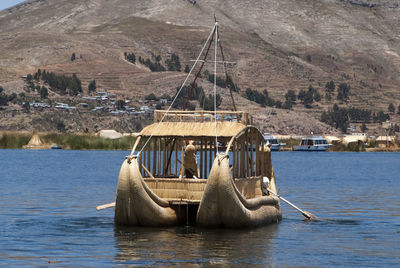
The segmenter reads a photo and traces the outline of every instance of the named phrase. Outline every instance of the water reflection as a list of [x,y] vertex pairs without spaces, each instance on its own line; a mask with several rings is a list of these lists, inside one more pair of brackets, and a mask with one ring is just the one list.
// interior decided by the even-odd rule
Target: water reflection
[[274,224],[269,226],[251,230],[215,229],[204,229],[191,226],[185,226],[166,229],[137,227],[131,228],[116,226],[114,230],[116,241],[116,247],[118,251],[115,257],[116,262],[122,262],[126,264],[147,265],[182,264],[265,264],[270,262],[271,256],[270,249],[276,234],[279,225]]

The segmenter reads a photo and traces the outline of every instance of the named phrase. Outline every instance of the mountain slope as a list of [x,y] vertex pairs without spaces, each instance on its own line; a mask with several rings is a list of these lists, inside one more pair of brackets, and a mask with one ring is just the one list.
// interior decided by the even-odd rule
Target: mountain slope
[[[320,0],[278,1],[200,0],[193,4],[185,0],[164,1],[160,0],[139,1],[119,0],[32,0],[0,12],[0,82],[6,90],[23,91],[10,85],[21,76],[40,68],[66,74],[76,73],[86,86],[91,79],[96,79],[100,87],[134,99],[155,91],[173,94],[185,75],[177,72],[151,73],[146,67],[139,64],[131,64],[124,60],[123,52],[133,52],[138,56],[145,58],[160,54],[165,61],[173,52],[179,55],[183,65],[191,64],[213,25],[215,13],[221,26],[221,37],[227,60],[237,63],[229,69],[243,93],[247,87],[261,91],[266,89],[274,99],[283,101],[286,90],[293,89],[297,92],[312,85],[323,95],[325,83],[333,79],[336,84],[343,82],[352,86],[349,102],[342,105],[386,111],[389,103],[400,104],[400,26],[400,9],[396,1],[362,0]],[[322,132],[335,132],[327,126],[321,127],[316,119],[322,111],[331,107],[334,102],[323,99],[310,109],[305,109],[300,103],[294,106],[293,116],[300,114],[300,120],[285,120],[289,124],[273,130],[280,132],[304,132],[317,128]],[[262,127],[266,130],[271,130],[268,124],[281,125],[278,117],[272,118],[267,109],[257,107],[257,116]],[[256,105],[235,94],[242,109],[248,109]],[[71,63],[72,52],[83,57]],[[304,130],[302,122],[316,122]],[[229,106],[227,96],[222,105]],[[206,88],[209,84],[203,79],[202,84]]]

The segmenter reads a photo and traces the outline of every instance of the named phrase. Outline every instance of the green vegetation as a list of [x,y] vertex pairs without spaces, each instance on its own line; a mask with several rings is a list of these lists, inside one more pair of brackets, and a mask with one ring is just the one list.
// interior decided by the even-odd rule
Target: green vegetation
[[[210,93],[207,97],[202,87],[197,85],[197,83],[196,83],[193,88],[193,89],[191,93],[190,100],[197,100],[200,105],[201,108],[205,110],[214,110],[214,98]],[[183,108],[188,98],[190,89],[190,85],[183,87],[181,93],[180,93],[172,107],[176,109],[181,108]],[[216,104],[217,108],[221,105],[222,101],[222,96],[221,98],[220,94],[216,94]],[[191,110],[195,110],[196,106],[192,103],[188,101],[187,109]],[[179,87],[176,89],[178,93],[179,89]]]
[[340,129],[343,133],[346,133],[347,129],[349,126],[349,121],[348,112],[346,108],[339,108],[337,104],[334,104],[333,108],[331,111],[327,112],[323,112],[321,116],[321,121],[330,125],[336,128],[336,129]]
[[31,135],[30,134],[26,134],[6,133],[2,135],[0,139],[0,149],[17,149],[22,148],[22,146],[27,144],[29,141],[31,137]]
[[148,67],[152,72],[159,72],[166,71],[166,68],[160,63],[161,59],[161,56],[159,55],[157,56],[155,56],[155,62],[153,62],[149,59],[144,60],[143,58],[139,56],[139,62],[144,65]]
[[330,80],[332,81],[327,82],[325,85],[325,98],[329,101],[331,101],[332,97],[332,95],[335,89],[335,85],[334,81]]
[[115,104],[117,109],[120,110],[125,110],[125,101],[123,100],[117,100]]
[[261,94],[260,92],[256,90],[252,90],[251,88],[247,88],[245,92],[245,97],[249,100],[255,102],[259,104],[263,107],[268,106],[272,107],[281,108],[282,106],[282,102],[280,101],[276,101],[269,97],[268,91],[266,90],[264,90]]
[[88,88],[89,93],[95,92],[97,88],[96,83],[96,82],[97,81],[93,80],[89,83]]
[[154,93],[150,93],[150,94],[145,96],[145,100],[150,100],[157,101],[159,99]]
[[42,99],[46,99],[48,96],[48,91],[47,87],[43,86],[40,88],[40,93],[39,91],[41,98]]
[[33,75],[28,73],[26,81],[28,88],[33,91],[33,90],[37,89],[42,96],[41,88],[39,85],[35,87],[33,80],[34,79],[39,82],[41,80],[50,86],[52,90],[57,92],[62,95],[68,94],[72,96],[75,96],[82,92],[81,81],[74,73],[71,77],[62,75],[58,75],[52,72],[46,72],[45,70],[41,71],[39,68],[38,71]]
[[388,109],[389,113],[394,113],[395,112],[395,108],[393,104],[394,103],[390,103],[388,106]]
[[349,85],[345,83],[340,83],[337,89],[338,93],[337,98],[337,100],[345,102],[348,101],[350,90],[350,85]]
[[321,96],[317,90],[311,85],[310,85],[308,89],[308,91],[302,90],[300,90],[297,97],[306,108],[311,108],[311,104],[315,101],[317,101],[317,102],[321,100]]
[[[226,79],[216,76],[216,85],[222,88],[229,88],[236,92],[239,92],[240,90],[238,86],[234,83],[231,76],[227,75],[226,78]],[[206,70],[205,72],[204,70],[204,75],[210,83],[214,84],[214,74],[210,74],[208,70]]]
[[1,85],[0,87],[0,106],[7,106],[8,104],[8,102],[16,101],[17,97],[17,94],[15,93],[11,93],[13,94],[8,95],[4,93],[3,94],[4,89]]
[[331,147],[330,146],[329,151],[342,152],[364,152],[366,147],[364,143],[362,142],[357,142],[359,143],[353,142],[346,145],[342,143],[338,142],[335,143],[333,143]]
[[171,58],[166,60],[165,63],[167,65],[168,71],[176,71],[180,72],[181,70],[181,65],[180,60],[178,55],[174,53],[172,53]]
[[136,57],[134,53],[129,53],[125,52],[124,55],[126,60],[134,64],[136,63]]
[[[119,139],[107,139],[92,135],[76,134],[51,133],[44,135],[39,136],[43,142],[50,145],[55,144],[62,146],[63,149],[82,150],[127,150],[131,149],[136,139],[135,137],[126,136]],[[27,133],[9,132],[11,133],[5,133],[1,136],[0,141],[0,149],[20,149],[29,142],[32,135]]]
[[189,73],[190,71],[190,67],[187,65],[185,65],[184,73],[185,71],[185,73]]
[[348,108],[341,108],[336,104],[334,104],[331,110],[327,112],[323,112],[321,116],[321,121],[341,130],[345,134],[349,126],[349,122],[360,122],[367,123],[372,121],[381,123],[386,121],[390,119],[390,116],[381,111],[377,113],[373,113],[369,110],[353,108],[354,107]]
[[137,138],[127,136],[119,139],[107,139],[95,136],[89,135],[69,134],[65,134],[51,133],[41,137],[44,143],[52,144],[56,144],[61,146],[66,149],[79,150],[126,150],[131,149],[136,139]]

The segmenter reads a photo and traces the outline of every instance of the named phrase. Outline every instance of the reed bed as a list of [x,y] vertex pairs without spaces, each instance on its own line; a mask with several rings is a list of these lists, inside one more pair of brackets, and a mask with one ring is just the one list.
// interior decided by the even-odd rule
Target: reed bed
[[0,136],[0,148],[3,149],[17,149],[22,148],[22,146],[27,144],[31,138],[31,134],[25,133],[1,133]]
[[[48,133],[39,135],[44,144],[61,146],[63,149],[82,150],[127,150],[131,149],[137,137],[126,136],[118,139],[108,139],[88,134],[76,134],[54,133]],[[32,133],[9,132],[0,133],[0,149],[20,149],[27,144],[32,136]]]
[[102,138],[97,136],[85,134],[67,134],[52,133],[41,136],[43,142],[50,144],[55,144],[61,146],[65,149],[80,150],[127,150],[131,149],[136,139],[137,138],[128,136],[117,139],[110,139]]

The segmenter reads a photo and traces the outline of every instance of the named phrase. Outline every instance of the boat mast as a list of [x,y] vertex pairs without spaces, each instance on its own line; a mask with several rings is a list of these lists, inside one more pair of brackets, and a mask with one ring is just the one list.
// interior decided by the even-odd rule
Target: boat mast
[[[219,34],[218,32],[218,37],[217,41],[219,44],[219,46],[221,54],[223,64],[225,75],[226,80],[228,80],[228,75],[226,66],[226,62],[225,59],[221,42],[219,39]],[[229,89],[232,102],[235,113],[237,110],[233,96],[232,89],[231,85],[227,85]]]
[[214,50],[214,117],[215,131],[215,135],[216,142],[215,144],[216,152],[218,155],[218,141],[217,122],[217,107],[216,102],[217,97],[216,92],[216,87],[217,67],[217,60],[218,40],[218,23],[216,20],[215,25],[215,38],[214,45],[215,43]]
[[211,35],[211,40],[209,40],[209,43],[203,60],[199,70],[198,71],[195,76],[195,78],[190,88],[188,96],[184,105],[183,110],[186,110],[187,106],[192,94],[192,92],[198,77],[199,77],[207,59],[210,48],[212,43],[214,39],[214,35],[216,31],[216,26],[215,24]]

